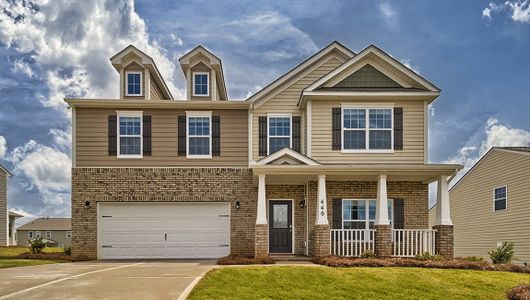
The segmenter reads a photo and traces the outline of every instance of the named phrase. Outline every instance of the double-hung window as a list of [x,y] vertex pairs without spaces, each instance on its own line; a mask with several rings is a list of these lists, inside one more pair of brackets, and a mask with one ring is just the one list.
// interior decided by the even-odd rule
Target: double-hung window
[[31,239],[33,238],[34,234],[34,232],[32,231],[28,231],[28,238]]
[[142,94],[142,73],[140,72],[126,72],[126,96],[141,96]]
[[51,237],[51,231],[46,231],[45,233],[45,237],[48,239],[52,238]]
[[198,73],[193,73],[193,96],[209,96],[209,73],[203,72],[196,72]]
[[382,151],[391,151],[393,148],[393,126],[392,122],[393,108],[352,108],[346,107],[342,109],[342,146],[344,152],[369,151],[377,152]]
[[287,147],[291,147],[292,139],[291,140],[292,134],[291,122],[292,116],[290,115],[277,115],[269,114],[268,117],[268,154],[271,154],[283,148]]
[[212,144],[211,133],[211,121],[212,117],[211,112],[187,112],[187,139],[187,158],[211,158],[212,156],[211,148]]
[[143,145],[142,136],[142,112],[118,112],[118,141],[117,145],[118,147],[118,157],[125,158],[142,158]]
[[66,238],[72,238],[72,231],[67,231],[66,234]]
[[35,231],[35,236],[36,238],[40,238],[41,236],[41,231]]
[[[376,210],[376,200],[372,199],[342,199],[342,229],[373,229],[374,227]],[[388,199],[388,213],[390,222],[392,227],[393,205],[393,200]]]
[[493,208],[494,206],[494,211],[499,211],[508,209],[507,208],[507,186],[503,186],[494,189],[494,203]]

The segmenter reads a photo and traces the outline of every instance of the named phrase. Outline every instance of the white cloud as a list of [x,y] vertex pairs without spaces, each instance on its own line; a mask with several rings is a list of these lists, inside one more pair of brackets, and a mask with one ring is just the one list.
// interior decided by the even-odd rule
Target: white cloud
[[493,147],[527,146],[530,146],[530,132],[522,129],[512,128],[502,124],[495,118],[489,118],[484,125],[484,131],[481,133],[483,136],[479,143],[473,142],[472,141],[476,140],[472,137],[466,145],[458,150],[455,156],[449,158],[443,163],[458,164],[463,164],[464,168],[453,181],[454,183],[460,178],[486,153]]
[[418,67],[417,66],[413,66],[411,60],[409,59],[402,59],[400,62],[405,66],[411,70],[418,74],[420,74],[420,71]]
[[389,2],[384,2],[379,4],[379,10],[388,27],[393,30],[398,24],[398,14]]
[[492,18],[492,13],[499,13],[503,11],[507,11],[510,13],[510,17],[513,21],[518,22],[526,23],[530,24],[530,2],[526,0],[525,1],[515,0],[505,1],[503,4],[497,4],[491,1],[489,4],[482,12],[483,17],[490,19]]
[[22,59],[19,59],[12,62],[11,61],[12,67],[12,69],[11,69],[13,72],[25,74],[27,76],[31,78],[34,76],[34,73],[28,62],[26,62]]
[[0,136],[0,159],[4,157],[7,151],[7,142],[5,137],[4,136]]

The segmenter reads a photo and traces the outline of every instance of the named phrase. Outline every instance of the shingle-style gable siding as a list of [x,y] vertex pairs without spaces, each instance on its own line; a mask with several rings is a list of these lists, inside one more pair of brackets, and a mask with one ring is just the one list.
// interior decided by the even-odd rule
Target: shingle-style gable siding
[[[454,244],[455,256],[468,256],[472,255],[488,257],[487,252],[496,247],[498,242],[511,241],[515,243],[515,257],[523,261],[530,261],[530,219],[528,215],[530,208],[530,178],[529,174],[530,166],[530,154],[494,149],[479,163],[450,191],[451,207],[451,215],[454,225]],[[507,185],[507,210],[493,212],[493,189]]]
[[7,244],[7,187],[7,173],[0,168],[0,246],[6,246]]
[[371,65],[367,64],[338,83],[334,87],[343,88],[381,88],[398,87],[402,87],[398,83],[394,81]]

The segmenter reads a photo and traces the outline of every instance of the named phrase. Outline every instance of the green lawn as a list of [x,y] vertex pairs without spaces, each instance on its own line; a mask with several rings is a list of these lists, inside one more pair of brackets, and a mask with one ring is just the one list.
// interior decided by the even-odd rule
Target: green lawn
[[207,274],[195,288],[188,299],[329,299],[333,298],[346,299],[504,299],[506,290],[523,283],[530,283],[530,274],[484,271],[411,268],[340,268],[318,267],[276,267],[255,267],[225,268],[213,270]]
[[[16,259],[15,257],[20,254],[24,253],[29,252],[29,247],[0,247],[0,269],[5,268],[36,265],[56,263],[59,261],[49,260],[22,259]],[[43,250],[47,253],[60,252],[65,251],[61,248],[52,247],[48,247]]]

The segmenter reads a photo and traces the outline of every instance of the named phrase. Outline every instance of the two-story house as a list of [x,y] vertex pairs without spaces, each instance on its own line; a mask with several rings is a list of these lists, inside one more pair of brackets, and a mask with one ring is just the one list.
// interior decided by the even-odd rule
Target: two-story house
[[[65,99],[72,109],[73,142],[72,207],[73,253],[102,259],[137,258],[212,258],[233,255],[261,256],[270,254],[319,256],[330,255],[358,256],[369,249],[382,256],[410,256],[426,252],[452,256],[452,229],[447,183],[462,166],[428,163],[428,105],[441,94],[438,88],[375,46],[370,46],[357,53],[334,41],[247,99],[229,100],[221,60],[200,45],[180,58],[180,65],[187,81],[187,99],[173,99],[153,59],[133,46],[129,46],[110,59],[120,77],[120,99]],[[434,229],[428,227],[428,184],[438,180],[438,202],[441,208]]]

